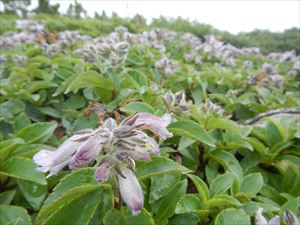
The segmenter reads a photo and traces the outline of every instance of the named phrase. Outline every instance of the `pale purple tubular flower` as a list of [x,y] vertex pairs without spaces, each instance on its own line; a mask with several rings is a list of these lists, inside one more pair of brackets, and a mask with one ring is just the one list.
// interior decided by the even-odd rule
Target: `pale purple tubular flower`
[[171,117],[168,113],[161,118],[147,113],[138,113],[126,118],[118,125],[115,120],[110,118],[104,121],[103,126],[91,132],[82,134],[76,134],[68,139],[54,152],[42,150],[34,156],[34,160],[39,166],[39,170],[45,172],[50,171],[49,176],[54,175],[67,165],[72,170],[90,165],[96,161],[95,165],[96,169],[94,176],[96,181],[101,182],[107,181],[114,172],[117,177],[122,197],[127,205],[131,208],[133,215],[137,215],[141,210],[143,206],[143,194],[142,189],[134,173],[135,168],[135,164],[134,160],[150,160],[150,153],[159,154],[160,152],[159,147],[155,140],[142,131],[149,130],[163,139],[173,136],[165,127],[171,122]]
[[143,192],[141,187],[133,171],[126,167],[122,165],[120,168],[122,175],[117,173],[117,176],[121,195],[125,203],[131,208],[133,216],[134,215],[138,215],[143,207],[144,199]]
[[107,180],[111,175],[112,166],[110,165],[108,161],[105,161],[101,163],[100,166],[97,167],[95,174],[95,180],[98,182],[103,182]]
[[58,147],[55,151],[41,150],[33,156],[33,159],[38,166],[38,170],[42,172],[50,172],[47,177],[49,177],[56,174],[64,167],[70,162],[73,156],[78,150],[84,141],[88,139],[90,135],[90,131],[85,131],[85,132],[78,134],[76,134],[67,139],[62,145]]

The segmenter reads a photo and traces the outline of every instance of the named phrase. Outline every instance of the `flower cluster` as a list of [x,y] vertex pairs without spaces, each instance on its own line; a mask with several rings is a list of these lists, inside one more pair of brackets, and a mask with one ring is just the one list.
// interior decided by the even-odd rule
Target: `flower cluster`
[[220,106],[212,102],[208,99],[207,99],[205,103],[201,105],[201,111],[205,113],[210,114],[220,115],[220,116],[224,114],[224,109]]
[[155,63],[155,68],[158,69],[162,70],[164,75],[167,76],[169,76],[173,74],[179,67],[180,66],[178,62],[170,59],[168,54],[166,57],[164,57]]
[[123,63],[126,58],[127,54],[129,50],[130,46],[128,42],[122,42],[116,43],[112,40],[109,40],[109,41],[101,43],[95,44],[89,43],[85,44],[83,48],[81,49],[76,50],[75,53],[79,55],[81,57],[90,62],[96,63],[101,66],[106,65],[106,66],[115,67]]
[[95,180],[99,182],[103,182],[110,178],[112,174],[116,174],[122,198],[131,209],[134,215],[138,214],[141,210],[143,206],[143,193],[140,185],[134,173],[135,165],[134,160],[150,160],[150,153],[159,154],[160,152],[159,147],[155,140],[142,131],[149,130],[160,138],[165,139],[173,135],[165,128],[171,121],[171,116],[167,114],[160,118],[147,113],[139,113],[126,118],[118,125],[115,120],[109,118],[104,122],[103,126],[95,130],[86,130],[77,133],[70,137],[60,146],[54,151],[41,150],[32,158],[38,166],[38,169],[43,172],[49,172],[48,177],[56,174],[67,165],[72,170],[91,165],[96,166]]
[[202,63],[202,58],[200,54],[198,52],[194,51],[190,53],[185,53],[183,57],[184,57],[185,61],[189,63],[193,63],[197,65],[202,65],[203,61]]
[[174,94],[170,91],[169,91],[164,95],[163,99],[169,111],[174,113],[177,114],[187,114],[189,111],[189,107],[190,109],[191,102],[187,102],[186,99],[185,92],[181,91],[177,92]]

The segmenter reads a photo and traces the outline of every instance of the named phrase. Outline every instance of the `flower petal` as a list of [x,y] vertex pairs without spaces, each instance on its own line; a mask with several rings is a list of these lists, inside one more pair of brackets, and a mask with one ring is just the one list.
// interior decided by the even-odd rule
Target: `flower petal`
[[136,215],[140,213],[143,206],[144,199],[142,189],[133,171],[122,165],[120,165],[120,170],[125,177],[125,178],[121,176],[121,175],[117,173],[117,176],[120,190],[122,198],[129,208],[131,208],[133,216],[134,215]]
[[165,127],[169,125],[171,121],[171,115],[169,114],[165,114],[162,118],[152,115],[148,113],[139,113],[138,112],[137,117],[134,123],[135,126],[142,126],[138,129],[148,129],[161,138],[164,139],[171,137],[172,137],[172,133],[169,132]]
[[276,216],[272,218],[269,222],[269,225],[280,225],[280,217],[276,215]]
[[87,166],[91,161],[95,159],[98,154],[99,154],[103,147],[105,145],[109,138],[109,134],[105,133],[105,129],[99,129],[95,131],[91,137],[82,144],[76,153],[74,157],[69,163],[69,168],[73,170],[80,167]]
[[103,182],[105,181],[110,177],[111,173],[111,166],[108,161],[105,161],[101,163],[100,166],[98,166],[95,172],[95,180],[98,182]]
[[286,224],[287,225],[293,225],[300,224],[300,219],[290,211],[288,210],[287,209],[284,213],[284,221]]
[[117,127],[117,124],[115,120],[111,118],[107,118],[109,119],[106,119],[103,125],[103,127],[107,128],[111,131]]
[[259,208],[256,213],[255,222],[256,220],[255,225],[268,225],[268,223],[264,216],[262,214],[263,208]]
[[71,159],[73,154],[79,149],[82,143],[81,139],[88,134],[76,134],[67,139],[63,144],[59,146],[56,150],[52,151],[45,150],[41,150],[33,156],[33,159],[35,163],[39,166],[38,170],[42,172],[46,172],[50,171],[49,176],[57,174],[62,168],[68,164]]

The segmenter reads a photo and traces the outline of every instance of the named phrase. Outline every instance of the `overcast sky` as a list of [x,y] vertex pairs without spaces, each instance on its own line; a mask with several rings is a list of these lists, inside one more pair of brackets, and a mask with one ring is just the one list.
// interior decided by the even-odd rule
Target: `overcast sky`
[[[95,11],[101,13],[103,9],[109,16],[114,11],[122,17],[132,17],[137,13],[143,15],[149,23],[152,18],[157,18],[161,15],[169,17],[175,17],[179,16],[190,19],[191,21],[196,20],[199,22],[209,24],[221,30],[229,31],[233,33],[237,33],[241,31],[251,31],[255,29],[268,29],[272,31],[282,31],[285,29],[293,27],[300,27],[300,0],[279,0],[275,1],[255,0],[250,1],[244,0],[226,1],[228,0],[214,0],[206,1],[202,0],[190,1],[148,1],[144,0],[136,1],[120,1],[112,0],[108,1],[100,0],[78,0],[88,12],[89,16],[94,16]],[[72,0],[50,0],[51,4],[57,3],[61,4],[60,11],[65,13],[70,3],[75,2]]]

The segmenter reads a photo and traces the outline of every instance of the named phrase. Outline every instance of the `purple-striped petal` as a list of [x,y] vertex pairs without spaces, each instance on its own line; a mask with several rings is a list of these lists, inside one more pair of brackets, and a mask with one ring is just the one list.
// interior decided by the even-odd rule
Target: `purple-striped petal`
[[280,217],[278,216],[273,217],[271,220],[270,220],[268,225],[280,225]]
[[111,173],[111,166],[108,161],[105,161],[101,163],[100,166],[98,166],[95,172],[95,180],[98,182],[103,182],[105,181],[110,177]]
[[103,147],[106,143],[108,141],[109,135],[110,134],[106,133],[103,129],[99,129],[94,132],[92,136],[82,144],[76,153],[74,157],[69,163],[69,168],[73,170],[74,169],[76,169],[80,167],[86,166],[92,161],[96,158],[96,157],[101,151]]
[[117,176],[121,195],[124,201],[131,210],[133,215],[138,215],[141,211],[143,207],[144,198],[142,189],[133,171],[122,165],[120,165],[120,170],[123,176],[117,173]]
[[164,139],[172,137],[172,133],[171,133],[165,128],[170,124],[171,120],[171,116],[170,114],[166,114],[162,117],[161,118],[150,114],[148,113],[139,113],[138,112],[137,117],[134,123],[134,126],[140,126],[139,129],[148,129],[161,138]]
[[256,213],[255,221],[255,225],[268,225],[268,223],[264,216],[262,214],[263,208],[259,208]]
[[71,159],[73,154],[79,149],[82,144],[82,141],[86,139],[90,134],[83,133],[85,134],[78,134],[74,135],[69,138],[61,145],[55,150],[54,151],[42,150],[41,150],[33,156],[33,159],[35,163],[39,166],[38,170],[42,172],[50,172],[48,176],[48,177],[57,174],[62,168],[68,164]]

